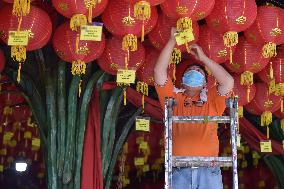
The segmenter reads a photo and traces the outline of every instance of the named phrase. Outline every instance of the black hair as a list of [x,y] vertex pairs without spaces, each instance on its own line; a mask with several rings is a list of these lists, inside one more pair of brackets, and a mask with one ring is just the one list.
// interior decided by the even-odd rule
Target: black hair
[[194,66],[196,66],[203,70],[203,71],[205,74],[206,84],[208,80],[208,72],[207,72],[205,67],[203,65],[195,63],[192,64],[188,65],[186,69],[184,70],[183,74],[183,76],[185,72],[190,68]]

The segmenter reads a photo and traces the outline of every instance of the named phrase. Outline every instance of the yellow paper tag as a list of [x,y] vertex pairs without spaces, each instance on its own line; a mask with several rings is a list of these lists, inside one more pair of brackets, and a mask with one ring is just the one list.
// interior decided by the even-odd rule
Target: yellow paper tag
[[33,138],[32,141],[32,146],[40,147],[40,139],[38,138]]
[[142,141],[139,145],[139,149],[147,149],[148,147],[148,142],[146,142]]
[[240,147],[241,145],[241,135],[239,134],[237,134],[237,147]]
[[135,126],[136,126],[136,130],[139,131],[145,131],[149,132],[150,130],[150,118],[138,118],[137,116]]
[[149,165],[147,164],[143,166],[143,172],[148,172],[150,169]]
[[86,25],[84,26],[82,26],[81,29],[80,36],[80,40],[97,41],[101,41],[102,35],[102,28],[104,27],[100,26]]
[[135,80],[136,74],[135,70],[128,70],[118,69],[117,73],[116,82],[119,83],[123,83],[128,84],[135,83]]
[[0,165],[0,172],[3,172],[4,170],[4,169],[3,165]]
[[135,166],[140,166],[144,165],[144,157],[138,157],[140,158],[135,158],[134,163]]
[[269,141],[262,141],[260,142],[260,146],[261,152],[272,152],[272,149],[271,140],[267,140]]
[[8,45],[11,46],[19,46],[17,45],[23,46],[27,46],[29,37],[29,32],[27,31],[9,31]]
[[193,41],[195,38],[192,30],[190,29],[186,29],[186,30],[179,32],[175,37],[177,44],[178,45],[182,45],[189,42]]

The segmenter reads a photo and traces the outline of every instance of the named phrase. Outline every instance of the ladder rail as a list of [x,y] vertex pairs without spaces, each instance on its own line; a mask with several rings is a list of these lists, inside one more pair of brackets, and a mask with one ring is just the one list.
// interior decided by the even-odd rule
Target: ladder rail
[[204,123],[209,122],[226,123],[230,123],[231,121],[230,117],[228,116],[173,116],[172,119],[173,119],[173,123]]

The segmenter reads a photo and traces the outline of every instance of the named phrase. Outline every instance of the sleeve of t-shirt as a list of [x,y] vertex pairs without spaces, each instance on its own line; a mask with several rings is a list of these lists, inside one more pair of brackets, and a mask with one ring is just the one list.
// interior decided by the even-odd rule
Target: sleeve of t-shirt
[[226,107],[226,101],[227,95],[220,95],[218,91],[217,86],[215,86],[210,89],[209,88],[208,95],[211,102],[212,103],[214,104],[217,112],[217,115],[222,115]]
[[161,86],[162,85],[159,85],[155,84],[156,91],[158,95],[159,100],[162,108],[164,111],[165,98],[168,97],[174,97],[172,98],[176,97],[174,95],[174,86],[170,78],[168,78],[165,84]]

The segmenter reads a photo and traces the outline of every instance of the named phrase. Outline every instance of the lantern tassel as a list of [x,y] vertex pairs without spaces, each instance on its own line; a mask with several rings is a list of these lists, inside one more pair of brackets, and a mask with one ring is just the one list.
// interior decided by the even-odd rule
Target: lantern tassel
[[80,75],[85,74],[86,70],[86,66],[85,62],[80,60],[77,60],[72,62],[72,66],[71,71],[72,75]]
[[124,99],[123,103],[124,101],[124,106],[126,106],[126,98],[127,98],[126,94],[127,96],[126,92],[126,88],[123,89],[124,98],[123,101]]
[[261,126],[267,126],[271,124],[272,122],[272,113],[270,111],[266,111],[262,113],[261,118]]
[[82,80],[81,78],[79,83],[78,90],[78,97],[82,96],[81,95],[82,87]]
[[271,42],[270,42],[266,44],[265,44],[262,49],[262,53],[263,57],[267,58],[271,58],[276,56],[277,54],[276,48],[276,44]]
[[270,62],[270,79],[272,80],[274,76],[273,75],[273,69],[272,62]]
[[17,82],[20,83],[20,80],[21,76],[20,78],[21,74],[21,62],[19,62],[17,76]]
[[142,113],[144,113],[145,106],[144,101],[144,93],[142,96]]
[[17,17],[24,16],[25,16],[29,14],[30,10],[30,0],[14,0],[12,14],[15,16],[19,16]]
[[280,123],[282,131],[284,131],[284,119],[281,119]]
[[241,118],[243,117],[243,106],[239,106],[238,109],[238,117]]
[[24,62],[26,59],[26,47],[24,46],[11,46],[11,58],[16,61],[19,62]]
[[177,30],[179,31],[183,31],[187,29],[190,29],[192,32],[192,19],[191,19],[187,17],[182,17],[184,18],[180,18],[177,22]]
[[18,24],[17,31],[19,32],[21,28],[22,21],[22,17],[21,15],[18,19]]
[[269,139],[269,133],[270,135],[269,130],[269,126],[267,126],[267,139]]
[[173,67],[173,81],[175,84],[176,78],[176,64],[174,64]]
[[253,83],[253,73],[249,71],[245,71],[245,72],[241,74],[241,83],[240,81],[241,85],[252,85]]
[[229,47],[230,53],[230,64],[233,64],[233,58],[232,47]]
[[77,34],[76,38],[76,42],[75,46],[76,44],[75,49],[76,47],[75,51],[76,49],[76,54],[79,54],[79,43],[80,39],[79,34]]
[[281,98],[281,113],[283,113],[284,109],[283,99],[283,95]]
[[85,15],[83,14],[75,14],[75,16],[74,14],[70,20],[70,29],[73,31],[79,31],[81,26],[87,25],[87,19]]
[[247,86],[247,102],[250,102],[250,86],[251,85]]
[[146,20],[150,19],[151,15],[151,7],[149,2],[145,1],[137,1],[139,2],[135,3],[134,8],[134,17],[137,19],[142,21],[143,22],[142,27],[141,35],[141,39],[142,43],[144,41],[145,31],[145,26],[144,28],[145,22],[144,24],[145,20]]
[[238,33],[233,31],[229,31],[225,33],[223,37],[224,44],[227,48],[228,46],[230,50],[230,64],[233,64],[233,57],[232,48],[230,47],[237,45],[238,43]]
[[145,41],[144,40],[145,32],[144,21],[143,19],[142,29],[141,33],[142,31],[141,38],[141,42]]

